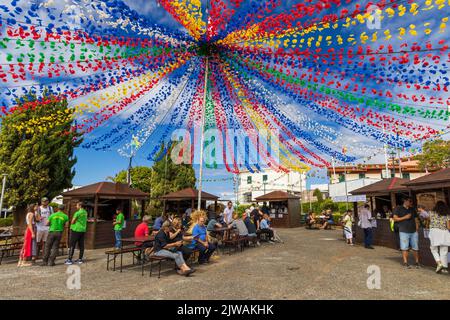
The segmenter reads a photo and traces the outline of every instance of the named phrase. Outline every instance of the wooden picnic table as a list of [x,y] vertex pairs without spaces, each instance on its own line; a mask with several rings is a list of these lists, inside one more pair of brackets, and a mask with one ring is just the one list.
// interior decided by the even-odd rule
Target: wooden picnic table
[[152,242],[155,240],[155,236],[153,235],[151,235],[147,237],[134,237],[124,238],[122,239],[122,243],[137,243],[135,242],[141,243],[145,243]]

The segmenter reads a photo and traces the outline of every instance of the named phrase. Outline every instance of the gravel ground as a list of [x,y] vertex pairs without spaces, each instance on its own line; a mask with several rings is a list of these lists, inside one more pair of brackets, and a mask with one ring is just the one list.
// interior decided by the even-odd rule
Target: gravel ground
[[[404,270],[401,266],[399,252],[378,246],[375,250],[367,250],[360,246],[349,247],[344,244],[341,231],[307,230],[303,229],[278,230],[285,244],[264,244],[260,247],[247,249],[243,253],[227,254],[217,257],[214,262],[206,266],[199,266],[197,272],[189,278],[179,276],[174,272],[172,264],[166,264],[161,278],[141,276],[140,268],[126,268],[123,273],[107,271],[104,250],[87,251],[87,263],[81,266],[81,290],[68,290],[66,284],[67,276],[62,257],[57,260],[58,265],[52,268],[37,266],[18,269],[14,262],[6,262],[0,266],[0,299],[186,299],[190,300],[209,299],[450,299],[450,275],[436,275],[432,268]],[[381,290],[368,290],[367,285],[368,274],[367,270],[370,265],[379,266],[381,273]]]

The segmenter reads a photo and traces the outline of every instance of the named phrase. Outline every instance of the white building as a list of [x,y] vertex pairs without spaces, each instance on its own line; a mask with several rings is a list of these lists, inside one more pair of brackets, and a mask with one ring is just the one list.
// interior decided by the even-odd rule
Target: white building
[[393,165],[393,162],[388,163],[388,171],[386,174],[386,164],[366,164],[331,167],[328,168],[328,174],[330,182],[329,189],[329,196],[333,199],[345,197],[352,191],[360,188],[380,181],[384,178],[398,177],[413,180],[429,173],[425,170],[421,170],[417,160],[406,158],[402,158],[400,169],[398,162]]
[[247,204],[252,203],[255,198],[273,191],[279,190],[289,192],[299,196],[302,192],[306,191],[306,175],[298,172],[291,172],[287,173],[281,172],[277,172],[272,169],[265,169],[265,172],[252,173],[248,171],[244,171],[239,174],[237,193],[238,200],[240,204]]
[[[63,202],[63,196],[61,195],[59,195],[54,198],[53,198],[51,202],[59,204],[62,204]],[[74,186],[71,188],[65,189],[64,188],[63,193],[66,192],[74,190],[83,187],[81,186]]]

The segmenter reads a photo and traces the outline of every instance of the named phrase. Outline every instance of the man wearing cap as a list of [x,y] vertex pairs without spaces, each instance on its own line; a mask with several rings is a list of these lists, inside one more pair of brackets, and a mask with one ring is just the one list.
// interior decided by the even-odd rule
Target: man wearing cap
[[49,227],[47,223],[49,217],[53,212],[53,208],[49,204],[49,200],[46,196],[41,199],[41,206],[39,206],[35,216],[36,220],[36,234],[37,252],[37,256],[39,256],[39,252],[42,247],[43,251],[49,234]]
[[49,216],[46,222],[49,227],[49,233],[48,238],[46,242],[42,266],[54,266],[56,257],[58,252],[60,241],[61,241],[65,226],[69,219],[67,215],[63,212],[64,208],[64,204],[60,204],[57,211]]

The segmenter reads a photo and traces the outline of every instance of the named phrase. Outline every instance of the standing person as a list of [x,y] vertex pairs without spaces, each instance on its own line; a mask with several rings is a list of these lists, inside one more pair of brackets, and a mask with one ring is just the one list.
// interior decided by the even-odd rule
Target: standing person
[[370,210],[369,211],[370,207],[367,203],[359,211],[358,215],[359,219],[359,224],[362,229],[363,229],[364,233],[364,244],[366,249],[375,249],[372,245],[373,237],[372,223],[371,222],[372,216]]
[[436,204],[434,209],[430,212],[421,213],[421,216],[429,222],[430,230],[429,234],[430,242],[430,249],[437,264],[436,273],[443,273],[448,274],[448,248],[450,245],[450,208],[442,201],[438,201]]
[[74,215],[71,222],[70,230],[71,230],[70,234],[69,247],[70,245],[68,258],[65,262],[66,265],[74,264],[72,260],[77,244],[79,248],[79,259],[74,262],[81,264],[83,263],[84,247],[84,240],[87,227],[87,212],[84,207],[84,205],[81,201],[76,204],[77,210]]
[[116,217],[113,223],[113,227],[115,236],[115,247],[116,249],[120,249],[122,245],[122,240],[121,242],[122,237],[121,233],[124,226],[124,224],[125,218],[121,208],[120,207],[116,209]]
[[36,232],[37,253],[38,257],[40,253],[40,250],[44,251],[46,241],[48,237],[49,231],[49,227],[47,223],[49,217],[53,212],[53,208],[49,204],[49,199],[44,196],[41,200],[41,206],[39,206],[36,215],[36,227],[37,233]]
[[24,236],[24,242],[20,254],[18,263],[18,267],[24,267],[31,266],[33,261],[35,261],[36,257],[36,226],[35,215],[38,208],[38,203],[28,205],[27,210],[26,221],[27,227]]
[[58,252],[60,243],[65,227],[65,226],[69,219],[67,215],[63,212],[64,208],[64,204],[60,204],[56,212],[49,216],[47,223],[49,226],[49,235],[46,244],[43,259],[42,266],[54,266],[56,257]]
[[347,244],[353,246],[353,232],[352,228],[353,224],[353,214],[351,210],[347,210],[343,220],[344,226],[344,233],[346,238]]
[[400,239],[400,247],[402,252],[403,264],[405,268],[411,268],[408,262],[408,257],[410,248],[413,253],[415,260],[415,267],[420,269],[419,258],[418,230],[419,228],[419,220],[416,212],[412,206],[412,199],[408,197],[403,200],[403,205],[399,206],[395,209],[393,213],[393,217],[394,221],[398,223]]
[[179,269],[177,273],[184,276],[188,276],[196,270],[190,268],[185,262],[182,252],[178,251],[178,247],[182,245],[182,241],[176,242],[171,243],[170,238],[170,229],[171,225],[169,221],[165,221],[162,225],[159,231],[155,237],[154,248],[155,256],[166,257],[175,260],[176,265]]
[[223,213],[224,221],[227,225],[232,223],[233,219],[233,215],[234,211],[232,202],[230,200],[227,204],[227,207],[225,208]]
[[192,232],[192,236],[193,240],[191,245],[199,250],[199,256],[198,260],[199,264],[204,264],[209,262],[211,255],[215,252],[216,246],[208,241],[207,230],[205,224],[205,217],[202,215],[200,215],[197,224],[193,227]]

